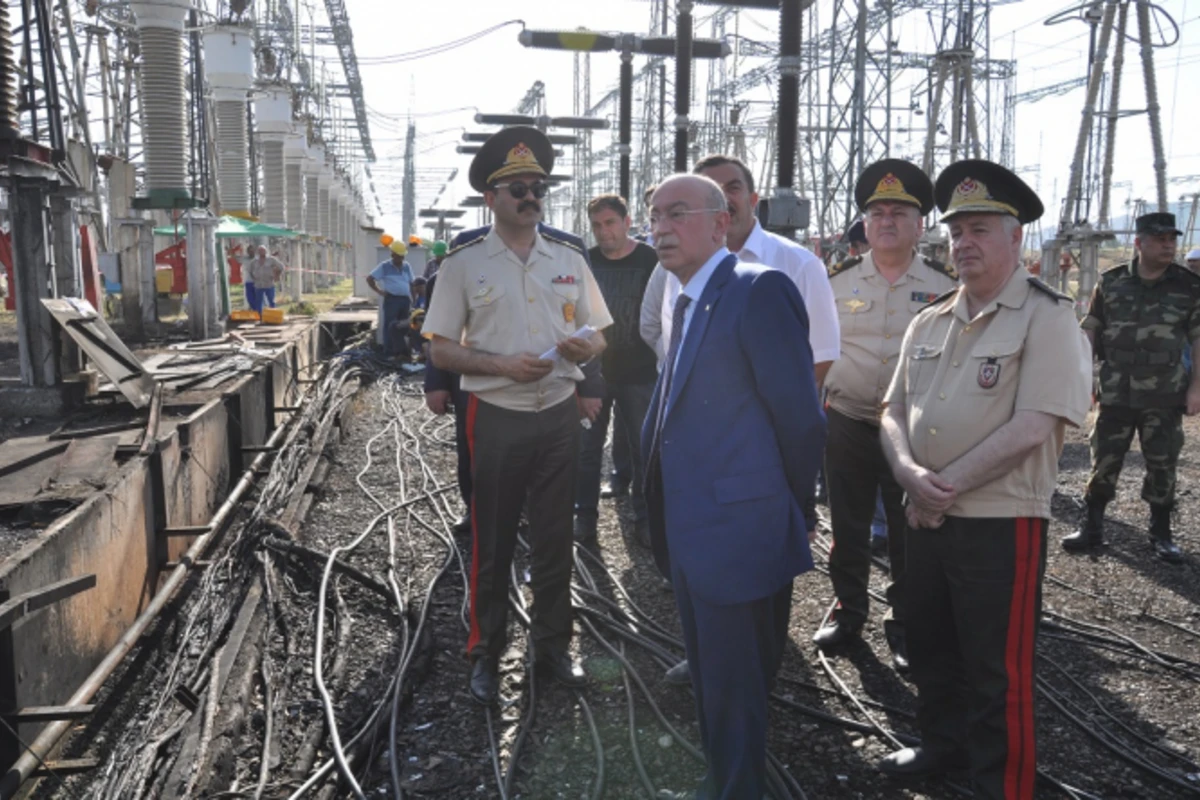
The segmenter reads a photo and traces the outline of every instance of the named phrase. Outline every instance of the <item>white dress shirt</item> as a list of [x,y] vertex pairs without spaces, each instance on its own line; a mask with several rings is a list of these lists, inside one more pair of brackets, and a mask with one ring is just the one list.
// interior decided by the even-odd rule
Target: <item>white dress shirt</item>
[[[840,356],[840,331],[835,300],[826,268],[817,256],[796,242],[766,231],[756,222],[743,247],[737,254],[740,262],[761,264],[779,270],[789,276],[797,287],[806,307],[809,318],[809,337],[814,363],[833,362]],[[669,343],[675,301],[681,290],[680,281],[673,275],[668,275],[662,303],[662,340]]]
[[[727,248],[721,247],[690,279],[686,285],[682,287],[682,293],[688,296],[691,300],[684,312],[683,325],[679,348],[674,364],[671,365],[672,391],[674,390],[674,370],[683,351],[688,331],[701,297],[706,287],[719,264],[731,253]],[[678,280],[672,273],[671,277],[678,284]],[[665,404],[669,398],[664,398]]]

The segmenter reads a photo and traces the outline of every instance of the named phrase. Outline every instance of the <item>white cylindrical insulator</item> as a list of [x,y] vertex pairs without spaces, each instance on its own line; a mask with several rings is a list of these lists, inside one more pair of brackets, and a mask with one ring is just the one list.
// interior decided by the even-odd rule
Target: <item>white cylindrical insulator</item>
[[317,175],[306,175],[305,179],[306,195],[305,232],[310,236],[316,236],[320,234],[319,192],[318,179]]
[[141,97],[145,178],[145,192],[186,193],[188,150],[185,111],[185,86],[183,60],[183,43],[181,31],[166,27],[142,27],[138,33],[142,56],[141,77]]
[[285,164],[283,138],[277,135],[265,135],[262,140],[263,190],[262,220],[268,224],[275,225],[286,225],[286,204],[287,178]]
[[222,213],[243,216],[250,216],[250,191],[246,104],[244,97],[240,99],[217,95],[216,100],[216,150],[218,166],[217,173]]
[[287,161],[285,166],[286,176],[286,224],[288,228],[298,231],[304,230],[304,194],[305,182],[302,170],[302,164],[298,161]]
[[255,118],[257,132],[264,134],[272,133],[283,134],[289,134],[292,130],[292,106],[290,90],[285,86],[277,86],[273,85],[264,88],[259,96],[255,100]]
[[320,235],[327,239],[330,237],[329,220],[330,197],[328,188],[318,188],[319,195],[317,229]]
[[340,242],[339,233],[340,233],[337,222],[340,203],[340,190],[336,180],[331,186],[329,191],[330,195],[330,199],[328,213],[328,220],[329,236],[332,241],[336,242]]
[[206,81],[213,90],[239,90],[244,98],[254,85],[255,67],[253,37],[250,29],[232,25],[218,25],[205,31],[203,35],[203,47]]

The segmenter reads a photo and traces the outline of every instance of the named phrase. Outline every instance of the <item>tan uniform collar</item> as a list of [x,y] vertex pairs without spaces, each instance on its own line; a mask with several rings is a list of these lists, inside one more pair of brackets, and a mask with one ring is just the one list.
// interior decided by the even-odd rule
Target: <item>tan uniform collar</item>
[[[1024,266],[1019,266],[1005,285],[998,297],[980,310],[976,317],[982,317],[993,313],[1001,305],[1014,309],[1020,309],[1027,300],[1030,290],[1029,279],[1030,275]],[[957,297],[953,303],[940,310],[939,313],[953,312],[957,317],[965,323],[970,323],[972,319],[969,314],[967,304],[967,294],[965,286],[960,286]]]
[[[487,257],[493,258],[507,251],[511,253],[510,249],[500,237],[496,231],[495,226],[492,226],[484,240]],[[551,250],[539,231],[535,229],[533,251],[546,256],[552,255]],[[521,261],[513,254],[514,260]]]
[[[927,279],[921,270],[914,269],[920,262],[921,257],[914,248],[912,255],[912,259],[904,272],[893,285],[899,285],[905,283],[910,279],[923,282]],[[867,270],[869,276],[884,279],[873,259],[873,251],[869,251],[863,255],[863,265]]]

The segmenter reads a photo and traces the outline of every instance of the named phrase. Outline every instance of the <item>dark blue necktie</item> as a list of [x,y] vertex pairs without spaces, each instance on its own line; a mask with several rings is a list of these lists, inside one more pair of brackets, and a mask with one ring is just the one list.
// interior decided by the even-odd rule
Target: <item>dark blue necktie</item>
[[662,389],[651,450],[651,458],[657,457],[660,449],[661,434],[671,390],[676,363],[682,342],[686,309],[692,300],[689,296],[681,292],[675,303],[672,323],[672,327],[668,350],[664,364],[664,374],[662,384]]

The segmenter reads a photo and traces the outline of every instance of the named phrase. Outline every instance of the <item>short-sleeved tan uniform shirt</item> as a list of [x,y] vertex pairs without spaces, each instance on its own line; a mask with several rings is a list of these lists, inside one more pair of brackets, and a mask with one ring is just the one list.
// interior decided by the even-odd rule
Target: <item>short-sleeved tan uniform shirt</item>
[[870,254],[848,259],[832,268],[830,279],[836,303],[841,333],[841,356],[832,365],[826,379],[828,404],[836,411],[851,418],[878,424],[884,397],[893,377],[905,331],[915,316],[931,302],[957,285],[948,268],[935,261],[915,254],[912,263],[904,275],[891,285],[878,271]]
[[[524,263],[505,245],[493,228],[484,236],[450,251],[439,270],[436,292],[421,332],[427,337],[438,336],[462,343],[465,347],[500,355],[531,353],[539,357],[586,324],[599,331],[612,324],[612,318],[583,254],[575,247],[538,232],[529,259]],[[538,382],[519,384],[504,376],[462,375],[462,390],[475,393],[481,400],[514,411],[541,411],[571,398],[583,374],[578,365],[559,357],[551,374]]]
[[1033,283],[1025,268],[1018,268],[997,298],[971,319],[968,315],[965,287],[919,313],[906,333],[894,378],[884,402],[905,404],[908,436],[914,461],[929,470],[941,471],[1011,420],[1016,411],[1029,410],[1053,415],[1061,419],[1053,435],[1011,472],[959,497],[946,514],[961,517],[1048,517],[1067,423],[1082,426],[1090,406],[1091,372],[1086,341],[1077,324],[1071,303],[1040,283]]

